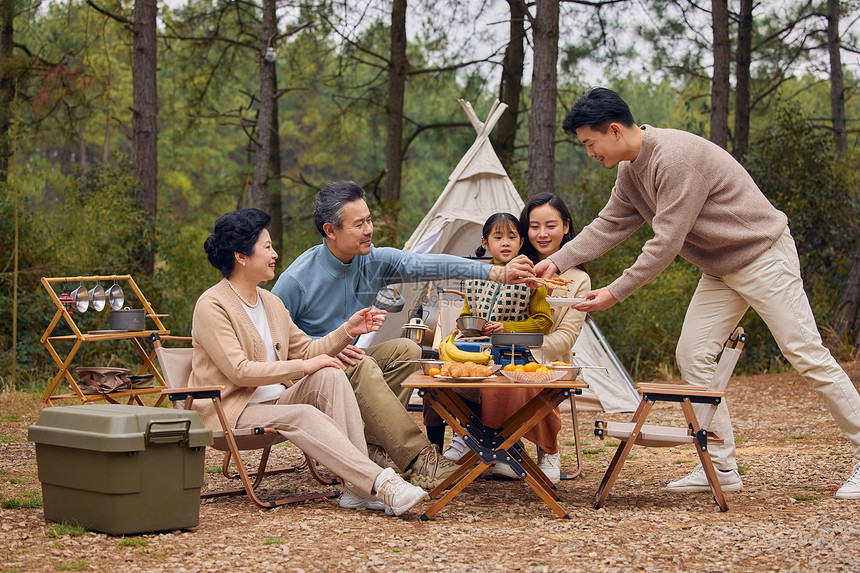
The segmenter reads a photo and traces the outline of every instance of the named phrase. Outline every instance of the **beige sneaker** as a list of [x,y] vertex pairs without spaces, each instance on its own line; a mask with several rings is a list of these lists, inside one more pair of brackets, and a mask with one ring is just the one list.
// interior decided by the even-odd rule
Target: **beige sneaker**
[[410,467],[411,474],[410,481],[412,484],[426,489],[433,489],[459,468],[459,465],[448,460],[443,457],[436,446],[431,444],[425,447],[419,454]]
[[386,468],[390,468],[399,473],[400,471],[396,464],[393,460],[381,446],[373,444],[367,444],[368,456],[373,462],[384,469]]
[[374,486],[378,500],[385,505],[385,510],[388,515],[401,515],[410,509],[419,502],[428,497],[427,493],[419,487],[411,485],[400,477],[390,468],[386,468],[377,476]]

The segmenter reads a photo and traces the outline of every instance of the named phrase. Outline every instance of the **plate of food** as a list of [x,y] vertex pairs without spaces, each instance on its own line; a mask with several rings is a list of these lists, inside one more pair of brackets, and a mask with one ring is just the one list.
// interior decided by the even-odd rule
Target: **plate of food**
[[464,377],[457,377],[447,376],[439,374],[434,376],[434,378],[450,382],[459,382],[463,383],[468,382],[480,382],[491,376]]
[[483,380],[488,377],[492,376],[493,372],[491,366],[469,362],[460,363],[456,362],[445,362],[441,367],[440,372],[433,377],[449,381],[468,382],[474,382]]
[[558,306],[571,306],[577,304],[581,302],[584,302],[588,299],[582,298],[553,297],[546,297],[546,301],[551,305]]
[[568,291],[568,285],[573,280],[557,276],[547,277],[549,278],[529,277],[534,281],[543,285],[548,289]]

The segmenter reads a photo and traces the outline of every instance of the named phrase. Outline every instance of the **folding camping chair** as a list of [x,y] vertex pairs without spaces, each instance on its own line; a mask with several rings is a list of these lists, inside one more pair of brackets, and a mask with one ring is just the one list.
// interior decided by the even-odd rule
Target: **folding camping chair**
[[[722,511],[727,511],[728,507],[707,449],[709,443],[722,444],[723,440],[707,430],[717,408],[724,396],[724,391],[742,350],[749,338],[739,326],[729,338],[722,352],[711,381],[707,387],[698,386],[651,383],[639,383],[640,404],[629,423],[595,421],[595,434],[602,439],[607,435],[619,439],[620,443],[594,497],[594,507],[599,508],[603,506],[633,445],[637,444],[649,447],[667,447],[690,443],[694,443],[715,500]],[[643,424],[655,401],[679,402],[689,426],[683,428]]]
[[[305,462],[297,466],[267,469],[271,447],[287,440],[274,428],[259,427],[244,429],[236,429],[229,426],[220,398],[221,386],[197,387],[192,388],[187,386],[191,370],[193,349],[188,347],[170,348],[162,346],[162,340],[190,341],[190,337],[162,336],[154,332],[152,336],[156,354],[167,388],[163,392],[174,403],[174,407],[187,410],[191,408],[194,399],[212,399],[222,430],[213,431],[213,448],[225,452],[221,469],[224,476],[232,479],[239,478],[244,486],[240,489],[230,489],[202,493],[201,498],[228,496],[245,493],[254,503],[263,508],[270,508],[307,500],[335,497],[338,492],[332,491],[299,495],[270,501],[261,501],[254,492],[265,476],[298,471],[307,468],[319,483],[325,485],[334,485],[338,483],[338,479],[327,479],[321,476],[313,459],[305,453]],[[249,473],[240,451],[262,450],[258,470],[254,473]],[[230,474],[230,460],[235,460],[236,473]]]

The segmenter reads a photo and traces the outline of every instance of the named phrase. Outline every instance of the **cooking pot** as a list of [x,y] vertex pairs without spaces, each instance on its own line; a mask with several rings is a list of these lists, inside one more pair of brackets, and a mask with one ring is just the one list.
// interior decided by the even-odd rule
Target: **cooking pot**
[[110,326],[111,330],[133,331],[143,331],[145,328],[145,309],[130,309],[128,307],[118,310],[112,310],[110,314]]
[[522,333],[507,332],[503,333],[495,333],[490,336],[492,346],[511,346],[511,345],[527,347],[540,346],[543,344],[544,335],[541,333]]

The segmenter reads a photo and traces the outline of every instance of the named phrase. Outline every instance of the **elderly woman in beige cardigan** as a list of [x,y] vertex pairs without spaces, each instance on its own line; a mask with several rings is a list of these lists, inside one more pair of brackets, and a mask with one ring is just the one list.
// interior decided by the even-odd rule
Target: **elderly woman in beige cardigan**
[[[221,271],[225,278],[202,294],[195,305],[192,325],[193,361],[190,382],[192,386],[222,385],[222,401],[229,423],[236,428],[263,426],[274,427],[286,438],[330,469],[346,483],[340,507],[382,510],[399,516],[427,496],[424,490],[406,482],[389,468],[383,469],[368,458],[359,408],[337,355],[355,336],[377,330],[384,319],[384,311],[367,308],[360,310],[339,328],[323,338],[313,340],[294,325],[280,299],[256,285],[273,278],[276,255],[267,229],[271,216],[257,209],[245,209],[221,215],[204,246],[210,263]],[[218,424],[212,404],[197,400],[194,405],[208,427],[215,428]]]

